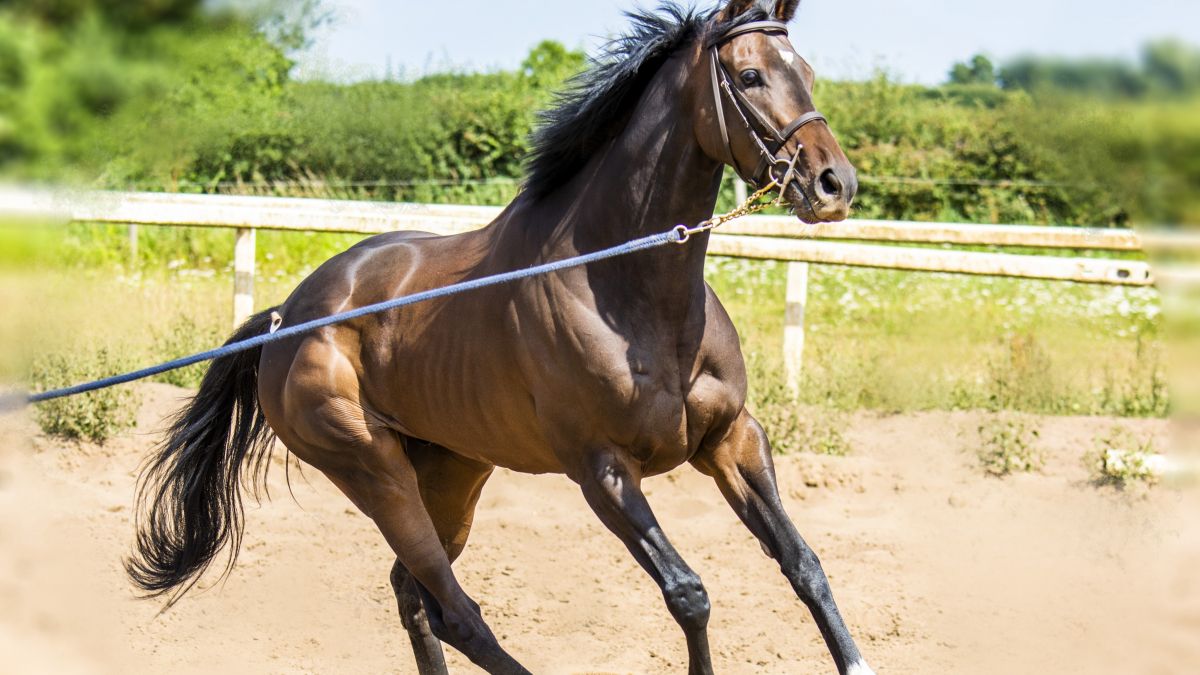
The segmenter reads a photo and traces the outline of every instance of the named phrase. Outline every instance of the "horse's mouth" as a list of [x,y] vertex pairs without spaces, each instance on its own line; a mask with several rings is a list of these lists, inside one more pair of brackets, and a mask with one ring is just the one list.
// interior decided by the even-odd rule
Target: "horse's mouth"
[[783,190],[783,198],[789,205],[793,214],[806,224],[815,224],[819,223],[844,220],[849,215],[849,205],[839,200],[829,200],[810,195],[810,191],[802,188],[799,180],[793,180],[786,185]]
[[792,180],[783,189],[783,198],[789,205],[792,213],[798,217],[801,221],[807,224],[815,224],[823,221],[818,215],[809,196],[800,187],[798,181]]

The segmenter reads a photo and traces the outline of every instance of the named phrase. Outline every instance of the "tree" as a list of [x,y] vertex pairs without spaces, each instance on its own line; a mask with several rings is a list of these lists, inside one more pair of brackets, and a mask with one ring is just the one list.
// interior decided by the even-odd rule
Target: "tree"
[[1172,94],[1186,94],[1200,89],[1200,50],[1176,40],[1162,40],[1149,43],[1145,46],[1142,56],[1143,71],[1150,87],[1157,91]]
[[535,87],[544,89],[556,87],[569,77],[577,73],[583,66],[586,58],[583,52],[578,50],[568,50],[559,42],[546,40],[534,47],[521,65],[522,72]]
[[11,0],[8,4],[19,13],[33,16],[53,25],[70,25],[88,15],[99,14],[111,25],[127,29],[143,29],[156,24],[183,21],[196,15],[203,0]]
[[973,57],[970,63],[956,62],[949,74],[951,84],[977,84],[996,85],[997,74],[994,65],[987,57],[980,54]]

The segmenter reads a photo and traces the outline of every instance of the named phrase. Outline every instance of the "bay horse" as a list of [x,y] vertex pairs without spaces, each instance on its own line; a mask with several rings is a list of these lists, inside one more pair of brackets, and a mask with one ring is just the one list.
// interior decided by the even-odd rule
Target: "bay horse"
[[[721,492],[810,610],[841,675],[870,674],[840,615],[820,563],[785,512],[778,493],[769,439],[745,407],[747,379],[736,328],[702,275],[709,233],[700,231],[683,242],[351,320],[213,361],[196,395],[175,415],[140,480],[136,547],[125,568],[136,586],[171,603],[190,589],[224,550],[229,573],[239,549],[243,525],[241,490],[261,486],[274,441],[327,476],[378,528],[397,558],[390,577],[421,675],[446,675],[443,641],[492,675],[529,673],[503,649],[450,566],[465,546],[482,488],[496,465],[527,473],[563,473],[580,486],[587,503],[660,587],[667,607],[685,634],[691,675],[712,674],[706,629],[711,607],[700,578],[673,548],[641,491],[641,480],[689,464],[715,480]],[[667,4],[655,11],[630,14],[634,26],[607,48],[542,117],[522,191],[487,228],[454,237],[399,231],[367,239],[321,265],[280,306],[253,316],[229,340],[235,341],[268,332],[275,314],[285,326],[429,289],[602,249],[683,224],[692,227],[711,217],[725,164],[759,188],[774,182],[803,222],[845,219],[857,187],[856,174],[812,101],[813,72],[786,37],[799,0],[733,0],[706,12]]]

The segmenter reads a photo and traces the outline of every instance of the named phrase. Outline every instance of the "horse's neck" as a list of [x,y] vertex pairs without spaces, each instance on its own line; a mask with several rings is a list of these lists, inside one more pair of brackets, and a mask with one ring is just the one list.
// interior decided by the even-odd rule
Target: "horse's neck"
[[[687,66],[682,59],[665,64],[641,98],[623,132],[592,159],[574,182],[576,193],[571,201],[570,214],[565,220],[575,252],[590,252],[668,230],[681,223],[692,226],[712,216],[719,184],[720,164],[706,155],[695,138],[693,111],[682,91]],[[701,234],[685,245],[661,247],[638,257],[637,265],[608,268],[620,273],[619,285],[645,296],[645,300],[673,316],[696,306],[687,300],[703,295],[703,266],[708,234]]]
[[586,234],[590,244],[609,245],[666,231],[680,223],[692,226],[712,215],[717,193],[719,164],[706,155],[695,138],[693,112],[680,92],[682,63],[673,62],[664,66],[643,95],[625,129],[584,171],[590,175],[575,204],[611,215],[601,228],[591,227]]
[[[597,251],[653,234],[666,232],[679,224],[695,225],[713,215],[721,164],[705,155],[695,137],[693,112],[684,88],[691,63],[685,58],[672,59],[659,70],[643,94],[622,133],[597,151],[580,171],[564,185],[535,201],[520,195],[512,218],[502,218],[491,231],[491,262],[498,271]],[[696,298],[703,298],[703,266],[708,234],[702,232],[683,245],[669,245],[590,266],[587,281],[594,294],[621,298],[639,306],[660,308],[665,319],[672,323],[690,320],[697,310]]]

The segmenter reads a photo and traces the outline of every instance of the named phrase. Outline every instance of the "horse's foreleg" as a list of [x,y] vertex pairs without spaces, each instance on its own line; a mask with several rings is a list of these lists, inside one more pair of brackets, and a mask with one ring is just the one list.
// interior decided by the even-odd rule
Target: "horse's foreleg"
[[743,410],[725,439],[714,447],[701,451],[691,461],[697,469],[715,479],[722,493],[743,522],[759,540],[769,555],[776,560],[797,594],[810,610],[842,675],[869,675],[873,672],[864,662],[835,604],[829,584],[816,555],[804,541],[785,512],[779,496],[768,439],[758,422]]
[[640,473],[629,459],[620,452],[609,451],[591,454],[580,481],[585,498],[603,523],[622,540],[638,562],[660,587],[669,610],[685,634],[689,655],[689,675],[712,675],[707,633],[710,606],[707,594],[698,575],[684,562],[662,531],[640,487]]

